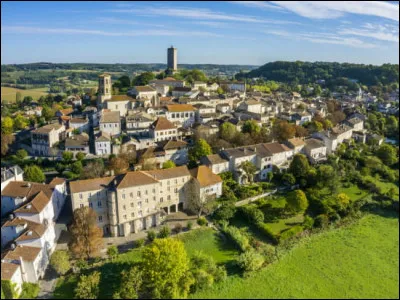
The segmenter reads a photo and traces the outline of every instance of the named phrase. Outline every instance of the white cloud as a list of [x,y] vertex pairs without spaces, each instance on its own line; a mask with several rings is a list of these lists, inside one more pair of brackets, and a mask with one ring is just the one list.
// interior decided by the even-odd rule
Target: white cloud
[[263,19],[248,15],[226,14],[225,13],[212,11],[208,9],[194,8],[186,8],[150,7],[142,7],[144,8],[126,9],[114,9],[106,10],[106,12],[121,13],[131,13],[142,16],[164,16],[182,18],[204,20],[231,21],[238,22],[261,23],[288,24],[299,24],[299,23],[290,21],[274,20],[269,20]]
[[340,17],[347,13],[376,16],[399,21],[399,6],[385,1],[270,1],[273,3],[304,17],[318,19],[331,19]]
[[230,3],[243,5],[245,6],[259,8],[264,9],[268,9],[277,10],[283,12],[284,12],[284,9],[282,7],[268,3],[267,1],[229,1]]
[[399,42],[399,36],[392,33],[380,31],[373,31],[358,29],[343,29],[338,32],[338,33],[342,35],[350,35],[367,37],[380,40],[394,42]]
[[310,42],[314,43],[325,44],[334,44],[360,48],[374,48],[378,46],[371,43],[367,43],[359,39],[355,38],[348,38],[338,35],[330,33],[317,32],[305,33],[293,33],[283,30],[263,30],[262,33],[275,35],[296,40],[301,40]]
[[159,24],[146,23],[130,20],[126,20],[117,18],[105,17],[98,17],[95,22],[99,23],[112,24],[116,24],[135,25],[142,25],[160,27],[165,27],[165,25]]
[[190,36],[188,35],[195,36],[222,37],[220,36],[222,35],[209,32],[195,31],[184,31],[162,30],[142,30],[122,32],[112,32],[100,30],[81,29],[61,28],[46,28],[36,27],[14,26],[1,26],[1,32],[6,33],[36,34],[77,34],[90,35],[113,36]]

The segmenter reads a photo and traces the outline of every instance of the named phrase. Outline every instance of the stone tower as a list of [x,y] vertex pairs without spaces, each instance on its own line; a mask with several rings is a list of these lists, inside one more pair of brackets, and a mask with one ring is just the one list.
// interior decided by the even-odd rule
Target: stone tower
[[99,75],[98,94],[97,100],[97,104],[99,108],[102,108],[103,104],[105,100],[111,99],[112,96],[111,91],[112,93],[111,75],[106,73]]
[[168,47],[167,65],[167,67],[170,72],[174,72],[177,71],[177,48],[174,48],[172,45],[169,49]]

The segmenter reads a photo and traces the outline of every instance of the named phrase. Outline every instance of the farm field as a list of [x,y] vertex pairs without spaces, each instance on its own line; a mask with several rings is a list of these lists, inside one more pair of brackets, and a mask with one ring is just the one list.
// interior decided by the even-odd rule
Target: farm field
[[279,261],[248,278],[242,278],[237,275],[229,277],[227,281],[216,285],[210,289],[195,293],[190,297],[207,299],[218,298],[356,298],[399,298],[398,284],[399,280],[399,229],[398,218],[393,216],[370,215],[366,216],[357,223],[349,227],[334,230],[312,237],[294,249]]
[[1,99],[7,101],[11,102],[15,102],[16,98],[16,92],[20,92],[22,96],[22,100],[25,96],[30,96],[35,100],[36,100],[42,96],[46,96],[47,94],[47,88],[29,89],[26,90],[9,87],[1,87]]

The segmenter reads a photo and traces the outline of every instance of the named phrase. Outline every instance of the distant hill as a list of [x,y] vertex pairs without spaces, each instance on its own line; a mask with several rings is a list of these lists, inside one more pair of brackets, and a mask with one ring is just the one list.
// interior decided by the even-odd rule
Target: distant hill
[[314,83],[318,80],[324,80],[328,82],[340,78],[346,78],[357,81],[362,84],[370,86],[373,85],[399,83],[399,64],[384,64],[380,66],[359,64],[322,62],[303,62],[299,61],[293,62],[277,61],[266,64],[247,73],[240,73],[236,75],[236,79],[253,78],[261,77],[267,80],[271,80],[288,83],[296,82],[300,84]]
[[[112,64],[90,63],[59,63],[37,62],[39,63],[19,64],[13,64],[1,65],[1,71],[4,72],[23,71],[50,70],[76,70],[95,71],[102,72],[100,71],[117,72],[124,72],[128,73],[140,71],[156,71],[166,69],[166,64],[158,63],[151,63],[147,64],[143,63],[133,64]],[[178,68],[187,69],[200,69],[204,71],[216,71],[233,73],[239,72],[241,70],[251,71],[259,66],[247,65],[228,65],[206,64],[178,64]]]

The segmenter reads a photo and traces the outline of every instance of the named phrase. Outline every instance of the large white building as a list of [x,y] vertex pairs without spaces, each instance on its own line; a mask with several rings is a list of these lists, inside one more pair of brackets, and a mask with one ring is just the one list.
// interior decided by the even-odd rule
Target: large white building
[[192,105],[188,104],[177,104],[173,105],[167,105],[166,118],[174,124],[176,124],[185,128],[189,127],[194,124],[195,120],[195,109]]
[[34,155],[41,156],[47,156],[54,155],[51,150],[54,145],[64,139],[65,139],[65,133],[66,129],[65,126],[57,123],[46,125],[35,130],[31,131],[31,142]]
[[108,133],[111,136],[115,136],[120,134],[121,132],[121,124],[120,113],[116,111],[104,111],[103,109],[99,125],[100,123],[100,131]]
[[8,220],[3,223],[1,229],[1,242],[2,248],[1,275],[1,280],[9,280],[16,285],[16,289],[19,294],[23,282],[37,283],[43,276],[48,265],[51,254],[54,251],[59,233],[56,229],[55,223],[64,205],[66,197],[66,184],[65,179],[55,178],[48,184],[44,184],[20,181],[13,181],[8,183],[1,193],[2,217],[8,215]]

